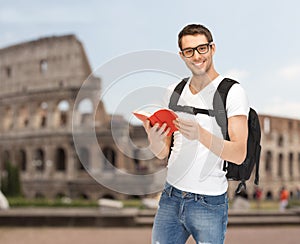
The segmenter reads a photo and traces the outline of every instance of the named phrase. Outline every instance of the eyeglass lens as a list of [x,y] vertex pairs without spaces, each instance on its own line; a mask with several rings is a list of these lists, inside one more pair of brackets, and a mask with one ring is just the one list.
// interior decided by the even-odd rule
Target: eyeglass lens
[[191,57],[195,54],[194,53],[196,49],[199,54],[204,54],[208,52],[209,48],[209,43],[205,44],[202,44],[194,48],[188,48],[182,51],[183,55],[186,57]]

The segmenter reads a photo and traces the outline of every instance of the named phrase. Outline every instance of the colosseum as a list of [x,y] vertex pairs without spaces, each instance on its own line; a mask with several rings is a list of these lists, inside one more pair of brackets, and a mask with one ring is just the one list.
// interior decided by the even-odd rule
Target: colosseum
[[[86,169],[97,171],[101,177],[108,177],[116,181],[115,168],[121,169],[127,172],[139,175],[147,174],[155,171],[162,167],[162,162],[153,158],[151,163],[140,160],[133,156],[141,152],[136,148],[128,147],[132,157],[123,154],[115,143],[111,131],[111,116],[106,112],[103,102],[98,100],[101,89],[101,81],[99,77],[91,76],[92,71],[82,43],[73,35],[43,38],[0,49],[0,78],[1,82],[0,99],[0,110],[2,115],[0,119],[0,162],[1,178],[6,177],[6,162],[17,165],[19,169],[23,196],[30,198],[42,197],[51,198],[66,196],[73,198],[97,199],[104,197],[119,199],[131,197],[108,188],[100,184],[88,173]],[[285,185],[293,195],[300,185],[300,120],[264,115],[260,115],[260,121],[262,129],[262,148],[260,166],[260,186],[263,190],[264,198],[277,199],[281,186]],[[90,146],[84,142],[79,145],[74,145],[73,130],[74,126],[83,127],[92,123],[94,115],[95,121],[95,130],[99,145],[95,146]],[[142,147],[147,145],[147,139],[142,127],[130,126],[130,140]],[[87,96],[80,97],[80,101],[76,100],[77,95],[87,77],[91,85]],[[118,132],[122,137],[125,122],[120,115]],[[251,179],[248,184],[248,191],[252,193],[255,189]],[[235,183],[230,183],[229,194],[233,194]],[[92,111],[85,109],[87,104],[92,107]],[[101,154],[98,152],[97,146],[101,148]],[[156,183],[154,178],[149,185]]]

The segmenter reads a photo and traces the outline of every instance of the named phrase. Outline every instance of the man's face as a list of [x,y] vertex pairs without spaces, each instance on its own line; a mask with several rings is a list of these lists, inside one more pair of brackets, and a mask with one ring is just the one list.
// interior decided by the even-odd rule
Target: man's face
[[[213,63],[212,58],[214,54],[215,50],[215,46],[216,45],[212,44],[208,47],[208,52],[203,54],[199,54],[199,52],[195,50],[194,51],[194,55],[191,57],[185,57],[181,51],[180,55],[182,59],[183,59],[187,66],[192,72],[194,76],[201,76],[209,74],[213,67]],[[188,48],[194,48],[202,44],[207,44],[208,42],[207,38],[203,35],[198,34],[196,35],[187,35],[182,37],[182,50],[184,50]]]

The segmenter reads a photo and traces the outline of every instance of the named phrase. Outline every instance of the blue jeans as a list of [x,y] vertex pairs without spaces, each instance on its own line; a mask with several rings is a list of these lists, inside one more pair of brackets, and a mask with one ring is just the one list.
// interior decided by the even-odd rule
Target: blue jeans
[[210,196],[184,192],[166,183],[164,190],[163,190],[154,222],[152,236],[152,244],[184,244],[190,235],[192,235],[197,244],[223,244],[224,242],[228,219],[228,199],[226,193],[218,196]]

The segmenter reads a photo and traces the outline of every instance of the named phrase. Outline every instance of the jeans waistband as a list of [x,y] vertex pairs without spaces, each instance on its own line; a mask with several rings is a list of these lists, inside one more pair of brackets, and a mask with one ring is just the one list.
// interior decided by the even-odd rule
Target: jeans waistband
[[[173,196],[181,198],[193,198],[196,202],[199,199],[205,198],[208,195],[194,193],[183,191],[173,186],[167,182],[166,181],[164,190],[169,196]],[[225,195],[228,193],[223,193],[225,194],[221,194],[221,195]]]

